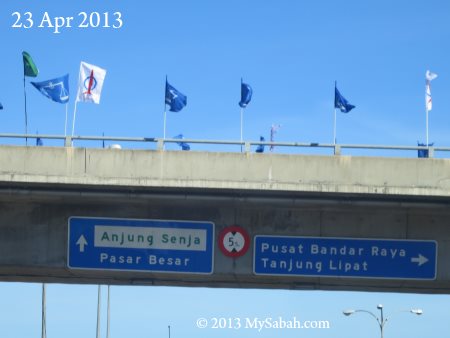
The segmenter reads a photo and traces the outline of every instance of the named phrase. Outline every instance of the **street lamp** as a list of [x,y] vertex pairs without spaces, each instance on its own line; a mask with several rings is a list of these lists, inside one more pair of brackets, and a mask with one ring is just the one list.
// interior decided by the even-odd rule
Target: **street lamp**
[[[382,304],[378,304],[376,309],[380,310],[380,317],[377,317],[373,312],[366,310],[359,309],[357,310],[350,309],[342,311],[345,316],[349,316],[355,313],[359,312],[363,312],[368,314],[372,316],[377,322],[379,326],[380,330],[380,338],[384,338],[384,326],[388,320],[389,319],[384,317],[383,310],[383,306]],[[409,312],[413,314],[420,315],[424,314],[423,313],[422,309],[411,309],[409,310],[399,311],[402,312]]]

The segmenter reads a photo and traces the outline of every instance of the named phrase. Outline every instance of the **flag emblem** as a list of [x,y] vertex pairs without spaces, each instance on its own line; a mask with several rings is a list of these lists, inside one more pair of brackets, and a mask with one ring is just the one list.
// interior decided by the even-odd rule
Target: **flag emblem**
[[342,95],[339,91],[335,85],[335,108],[341,109],[339,110],[344,113],[349,113],[355,106],[349,103]]
[[91,102],[96,104],[100,104],[100,98],[104,81],[106,74],[106,70],[96,66],[83,62],[81,62],[79,78],[78,92],[77,97],[77,101],[86,102]]
[[61,77],[50,80],[39,82],[31,82],[31,84],[45,96],[55,102],[60,103],[67,103],[69,100],[69,75],[67,74]]
[[170,111],[174,112],[178,112],[180,111],[186,106],[187,102],[187,97],[166,81],[165,96],[165,103],[170,106]]
[[427,70],[425,75],[426,81],[426,92],[425,97],[426,109],[427,111],[431,111],[432,110],[432,106],[431,87],[431,81],[437,78],[438,75]]
[[92,70],[89,76],[89,77],[86,78],[84,82],[84,86],[87,91],[83,92],[85,93],[83,94],[92,95],[92,90],[94,90],[97,86],[97,81],[94,76],[94,71]]

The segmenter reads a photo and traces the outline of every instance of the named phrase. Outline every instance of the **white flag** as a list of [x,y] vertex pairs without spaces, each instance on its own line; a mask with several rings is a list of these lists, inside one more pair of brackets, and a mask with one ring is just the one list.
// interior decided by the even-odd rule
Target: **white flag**
[[86,102],[91,102],[96,104],[100,104],[100,98],[104,80],[106,75],[106,70],[96,66],[83,62],[81,62],[78,87],[77,101]]
[[426,105],[426,109],[427,111],[431,111],[432,109],[432,101],[430,84],[432,80],[434,80],[438,75],[427,70],[425,75],[426,79],[426,93],[425,97]]
[[427,70],[425,76],[427,81],[431,81],[438,77],[438,75],[429,71],[430,70]]

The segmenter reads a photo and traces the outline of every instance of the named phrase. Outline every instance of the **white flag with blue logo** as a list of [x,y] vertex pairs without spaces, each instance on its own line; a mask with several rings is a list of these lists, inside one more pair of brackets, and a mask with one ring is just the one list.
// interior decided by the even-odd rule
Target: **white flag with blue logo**
[[96,66],[83,62],[81,62],[78,87],[77,101],[86,102],[91,102],[96,104],[100,104],[100,98],[104,81],[106,74],[106,70]]

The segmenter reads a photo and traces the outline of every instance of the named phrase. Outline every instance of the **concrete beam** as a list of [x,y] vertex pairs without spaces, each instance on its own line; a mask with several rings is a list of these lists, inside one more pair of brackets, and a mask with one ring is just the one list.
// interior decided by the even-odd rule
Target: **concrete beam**
[[[446,262],[450,257],[449,197],[450,161],[437,159],[360,158],[351,157],[262,154],[216,153],[33,147],[0,147],[0,280],[120,284],[311,289],[445,293],[450,293],[450,268]],[[70,216],[209,221],[215,223],[216,235],[227,226],[236,224],[245,228],[251,236],[260,235],[434,240],[438,242],[438,275],[435,281],[393,280],[373,280],[369,279],[257,276],[252,273],[252,246],[246,255],[237,259],[230,258],[215,250],[215,272],[209,276],[133,272],[71,270],[67,266],[67,223]]]

